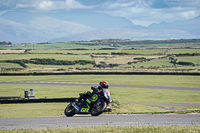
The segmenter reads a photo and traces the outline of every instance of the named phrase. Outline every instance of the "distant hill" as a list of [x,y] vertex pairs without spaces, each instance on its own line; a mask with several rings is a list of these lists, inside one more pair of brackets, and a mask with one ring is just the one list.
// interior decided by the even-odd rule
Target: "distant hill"
[[176,30],[180,30],[185,31],[191,34],[195,37],[198,37],[199,39],[200,35],[200,16],[196,17],[196,18],[184,21],[176,21],[172,23],[167,23],[153,24],[148,27],[148,29],[165,29]]
[[0,40],[2,41],[19,42],[28,42],[34,40],[38,40],[36,39],[44,40],[46,39],[45,35],[42,34],[38,31],[30,27],[23,24],[19,23],[4,19],[0,17]]
[[134,27],[138,27],[132,23],[132,22],[125,18],[121,17],[116,17],[110,16],[106,14],[93,12],[81,12],[75,11],[77,12],[67,12],[57,13],[45,14],[47,15],[54,18],[61,20],[74,22],[89,26],[99,30],[100,29],[104,29],[116,27],[127,27],[125,26]]
[[185,31],[180,30],[156,29],[136,29],[128,27],[115,27],[117,28],[113,28],[101,30],[92,31],[83,33],[70,35],[59,38],[57,38],[49,40],[49,42],[58,42],[77,41],[81,41],[79,40],[86,41],[98,39],[122,39],[141,40],[149,40],[172,39],[187,38],[191,38],[195,37],[191,34]]
[[53,13],[36,13],[20,11],[8,11],[0,16],[0,41],[5,41],[15,43],[21,43],[30,42],[34,43],[47,42],[56,42],[89,40],[102,39],[108,39],[112,38],[119,39],[145,40],[153,39],[181,39],[200,38],[200,16],[194,19],[189,20],[185,21],[178,21],[171,23],[167,23],[153,24],[147,27],[134,25],[132,22],[125,18],[119,17],[110,16],[102,13],[86,12],[77,11],[75,12],[67,11],[69,12]]
[[[0,22],[2,26],[0,27],[0,31],[5,31],[6,33],[5,37],[0,37],[0,40],[5,41],[11,40],[15,42],[17,43],[19,42],[23,42],[19,40],[22,40],[26,42],[40,42],[44,41],[45,42],[53,38],[60,37],[66,35],[80,33],[95,30],[95,28],[83,25],[78,23],[67,21],[61,20],[40,14],[35,13],[23,12],[14,12],[12,11],[2,15],[0,18],[5,20]],[[27,28],[21,29],[19,31],[19,27],[23,25],[23,26]],[[25,32],[26,37],[22,35],[21,32]],[[9,35],[13,35],[12,40],[9,36]],[[8,24],[6,20],[10,22]],[[7,27],[10,30],[6,30]],[[33,33],[37,32],[37,34]],[[17,35],[21,34],[20,35],[20,36]],[[12,17],[15,16],[17,17]],[[14,31],[16,32],[11,32]]]

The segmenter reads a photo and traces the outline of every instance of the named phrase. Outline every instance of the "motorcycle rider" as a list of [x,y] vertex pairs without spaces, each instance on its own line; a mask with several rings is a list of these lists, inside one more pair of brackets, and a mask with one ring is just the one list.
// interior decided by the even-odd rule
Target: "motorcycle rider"
[[[102,88],[107,89],[108,89],[109,85],[108,82],[104,81],[101,81],[99,84],[99,86],[92,86],[91,89],[96,92],[100,92],[104,89]],[[92,94],[90,91],[86,91],[83,93],[78,94],[81,96],[77,99],[76,100],[77,104],[78,102],[79,104],[82,99],[86,99],[88,97]]]

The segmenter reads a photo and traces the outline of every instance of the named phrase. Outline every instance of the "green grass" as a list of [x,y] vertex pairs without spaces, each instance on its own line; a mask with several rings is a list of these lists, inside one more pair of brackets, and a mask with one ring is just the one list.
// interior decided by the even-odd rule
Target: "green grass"
[[24,68],[18,64],[14,63],[0,63],[0,68]]
[[[189,45],[199,45],[199,43],[200,42],[196,41],[195,42],[191,40],[179,41],[177,40],[173,42],[168,43],[170,42],[168,40],[148,41],[149,42],[144,41],[140,41],[122,40],[117,40],[119,41],[113,40],[100,40],[102,41],[84,42],[65,42],[57,43],[39,44],[26,44],[16,45],[12,45],[8,47],[3,45],[0,45],[0,49],[28,49],[41,50],[58,49],[58,50],[63,49],[81,49],[79,48],[86,49],[97,49],[106,48],[125,49],[129,49],[136,48],[140,49],[149,48],[162,47],[167,47],[184,45],[188,46]],[[113,45],[117,47],[110,46]]]
[[1,133],[28,133],[26,132],[36,133],[40,132],[41,133],[52,133],[56,132],[57,133],[78,133],[76,132],[85,133],[104,133],[102,132],[109,133],[196,133],[200,132],[200,126],[116,126],[97,126],[93,127],[82,127],[68,128],[52,129],[46,128],[48,129],[22,129],[4,130],[0,130]]
[[116,50],[32,50],[31,53],[50,53],[54,54],[52,53],[56,54],[54,53],[65,54],[71,53],[74,54],[99,54],[103,53],[112,54],[110,53],[118,51]]
[[[154,89],[136,88],[126,88],[110,87],[111,95],[112,99],[114,100],[118,100],[124,102],[131,102],[162,103],[193,103],[200,104],[200,96],[199,98],[200,92],[198,91],[191,91],[171,90]],[[24,90],[34,89],[36,92],[36,98],[64,98],[68,97],[68,98],[72,97],[76,97],[80,96],[78,94],[83,92],[86,91],[91,91],[90,87],[84,86],[71,86],[43,85],[11,85],[3,84],[5,85],[1,85],[1,90],[0,88],[1,96],[19,96],[24,97]]]
[[179,60],[177,61],[191,62],[195,64],[199,64],[200,66],[200,56],[190,56],[186,57],[174,57]]
[[168,49],[133,49],[131,50],[124,50],[118,51],[122,53],[135,54],[156,54],[163,53]]
[[57,69],[65,69],[74,68],[72,69],[81,68],[87,68],[96,69],[92,66],[95,66],[91,64],[81,65],[80,64],[74,65],[42,65],[32,64],[28,63],[30,64],[25,64],[31,69],[36,69],[37,71],[37,69],[41,71],[44,70],[48,70],[49,67],[49,71],[53,71],[50,69],[54,69],[52,68]]
[[[64,110],[67,106],[69,103],[65,102],[67,103],[41,103],[23,104],[1,104],[0,107],[0,118],[20,118],[35,117],[54,116],[65,116],[64,114]],[[153,113],[160,112],[166,112],[166,110],[153,107],[145,105],[137,105],[120,102],[121,104],[118,106],[116,106],[112,107],[112,112],[108,114],[119,114],[124,113],[122,114],[141,113],[150,113],[155,112]]]
[[139,85],[166,86],[195,87],[200,87],[200,76],[180,75],[49,75],[47,76],[0,76],[0,81],[33,81],[56,82],[66,82],[85,83],[93,83],[98,84],[99,82],[104,80],[109,82],[109,84],[118,84],[135,85]]
[[31,104],[1,104],[0,107],[0,118],[19,118],[36,117],[53,116],[64,116],[64,110],[68,104],[69,103],[33,103]]
[[56,49],[58,50],[65,49],[63,50],[68,49],[93,49],[110,48],[114,48],[109,45],[103,45],[99,44],[97,45],[93,45],[91,44],[96,44],[96,42],[67,42],[65,43],[57,43],[41,44],[25,44],[27,45],[21,44],[17,45],[13,45],[9,47],[4,47],[6,46],[0,45],[1,50],[2,49],[28,49],[41,50],[45,50]]
[[[143,57],[148,59],[153,58],[157,58],[163,56],[167,56],[165,55],[156,55],[150,56],[145,54],[157,54],[161,53],[166,52],[167,49],[131,49],[105,50],[82,50],[50,49],[32,50],[31,52],[36,54],[0,54],[0,61],[8,60],[21,59],[42,58],[46,58],[60,60],[66,60],[70,61],[79,60],[86,60],[93,61],[93,60],[90,55],[91,54],[100,54],[104,53],[104,55],[95,55],[94,58],[96,64],[98,64],[103,61],[107,63],[108,64],[126,64],[129,62],[137,61],[132,58],[139,57]],[[170,61],[168,58],[161,59],[144,62],[135,64],[121,66],[112,68],[112,70],[118,70],[122,71],[127,69],[128,66],[130,71],[134,71],[133,67],[138,68],[144,67],[144,68],[149,70],[150,71],[161,69],[166,70],[164,69],[174,70],[172,69],[200,69],[200,66],[198,66],[200,63],[199,56],[187,56],[185,57],[175,57],[180,61],[191,62],[195,64],[197,66],[190,66],[176,65],[176,68],[174,68],[174,66]],[[53,69],[46,70],[50,68],[66,69],[71,68],[76,69],[77,67],[80,68],[92,68],[93,70],[97,70],[101,71],[105,69],[94,68],[92,65],[77,66],[77,65],[68,66],[64,65],[60,66],[61,65],[41,65],[25,64],[31,68],[37,69],[36,71],[56,71]],[[199,49],[172,49],[166,54],[179,53],[200,53]],[[109,55],[113,52],[117,52],[133,54],[140,54],[140,56],[138,55],[132,56],[134,55]],[[0,67],[9,68],[16,68],[16,66],[3,64]],[[59,43],[56,45],[61,46],[71,46],[72,44],[77,45],[76,43],[69,44],[69,43],[65,44]],[[52,45],[52,46],[57,44],[37,44],[38,46],[39,47]],[[20,50],[9,50],[14,52],[16,53]],[[77,54],[75,55],[65,55],[68,53]],[[33,71],[35,70],[27,69],[25,70],[28,71]],[[85,44],[85,42],[81,42],[80,44]],[[47,54],[41,54],[43,53],[49,53]],[[47,69],[42,69],[44,68],[48,68]],[[139,69],[139,71],[143,71],[141,70]],[[21,71],[17,71],[15,72],[19,72]],[[28,44],[31,45],[33,44]],[[85,45],[80,45],[83,46]]]
[[194,48],[196,49],[172,49],[166,54],[174,54],[187,53],[191,53],[189,54],[196,53],[200,53],[200,49],[198,48]]
[[[36,117],[55,116],[65,116],[64,114],[64,110],[67,106],[69,103],[65,102],[67,103],[41,103],[21,104],[1,104],[0,107],[0,118],[19,118]],[[186,108],[191,110],[185,111],[174,111],[162,109],[155,105],[151,105],[133,104],[121,102],[117,102],[119,103],[115,104],[116,102],[113,103],[111,103],[108,108],[112,108],[112,112],[104,113],[105,114],[145,114],[147,113],[152,114],[171,113],[183,113],[181,114],[190,113],[200,113],[200,107],[182,106],[183,107],[175,106],[175,108]],[[165,107],[167,106],[163,106],[161,107]]]
[[20,59],[24,59],[39,58],[46,58],[60,60],[67,60],[71,61],[76,60],[88,60],[92,61],[91,57],[88,55],[70,55],[54,54],[8,54],[4,55],[0,55],[0,60],[7,60]]
[[140,63],[128,65],[127,65],[123,67],[128,67],[128,66],[132,67],[135,66],[135,68],[140,68],[142,66],[145,68],[147,68],[160,67],[160,68],[168,66],[168,67],[172,67],[172,65],[174,64],[170,63],[170,60],[166,58],[163,59],[155,60],[154,60]]

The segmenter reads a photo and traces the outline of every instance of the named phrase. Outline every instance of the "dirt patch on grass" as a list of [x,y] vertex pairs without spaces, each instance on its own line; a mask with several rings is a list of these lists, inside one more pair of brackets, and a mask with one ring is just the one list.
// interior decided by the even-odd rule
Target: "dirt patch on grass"
[[0,50],[0,54],[7,53],[24,53],[25,50]]

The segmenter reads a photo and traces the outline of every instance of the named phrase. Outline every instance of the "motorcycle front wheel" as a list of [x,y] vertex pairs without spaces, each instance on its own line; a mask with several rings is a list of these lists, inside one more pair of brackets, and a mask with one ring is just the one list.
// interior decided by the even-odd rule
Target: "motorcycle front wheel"
[[91,115],[93,116],[97,116],[103,113],[103,112],[106,108],[107,107],[107,103],[105,102],[101,102],[101,104],[98,104],[98,101],[91,110]]
[[72,103],[71,103],[65,108],[64,112],[67,117],[73,117],[71,116],[75,115],[75,109],[72,105]]

